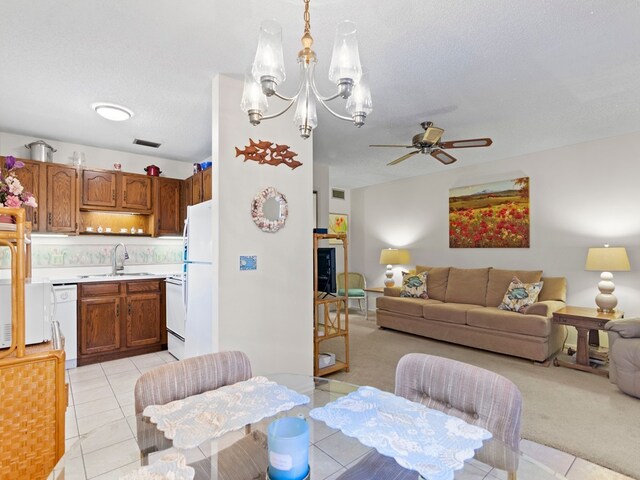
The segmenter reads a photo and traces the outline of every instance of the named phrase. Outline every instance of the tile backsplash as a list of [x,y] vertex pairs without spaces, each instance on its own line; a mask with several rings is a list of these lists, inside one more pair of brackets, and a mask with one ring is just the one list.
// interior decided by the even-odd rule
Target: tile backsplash
[[[52,244],[36,245],[32,246],[32,268],[41,268],[80,267],[106,266],[111,265],[111,253],[114,245],[92,245],[80,244],[72,245]],[[182,263],[183,253],[183,244],[177,244],[162,245],[157,244],[136,244],[127,246],[129,257],[126,265],[177,264]],[[9,269],[11,260],[9,248],[0,248],[0,269]]]

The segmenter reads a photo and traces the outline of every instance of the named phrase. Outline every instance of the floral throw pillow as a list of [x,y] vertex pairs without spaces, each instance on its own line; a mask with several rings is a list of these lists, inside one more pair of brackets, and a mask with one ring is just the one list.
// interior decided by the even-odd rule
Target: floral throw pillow
[[498,307],[499,309],[523,313],[526,308],[536,302],[539,294],[542,288],[543,282],[529,283],[522,283],[518,278],[514,276],[504,297],[501,304]]
[[400,295],[402,297],[407,297],[427,299],[429,298],[427,292],[427,272],[422,272],[418,274],[404,273],[403,278],[402,287]]

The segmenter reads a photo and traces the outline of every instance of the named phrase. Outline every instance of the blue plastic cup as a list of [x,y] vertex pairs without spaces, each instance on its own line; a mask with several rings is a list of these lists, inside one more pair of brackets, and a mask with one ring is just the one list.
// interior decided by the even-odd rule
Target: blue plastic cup
[[268,427],[268,447],[269,463],[268,472],[271,480],[303,480],[309,472],[308,456],[309,452],[309,428],[307,423],[303,418],[293,417],[284,417],[271,422]]

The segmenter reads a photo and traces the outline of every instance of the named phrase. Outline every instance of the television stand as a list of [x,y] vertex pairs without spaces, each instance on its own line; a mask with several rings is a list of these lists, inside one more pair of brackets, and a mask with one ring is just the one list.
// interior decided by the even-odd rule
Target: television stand
[[[341,241],[344,253],[344,269],[345,277],[348,277],[347,234],[315,234],[314,236],[314,335],[314,376],[323,376],[341,370],[349,371],[349,340],[348,317],[348,290],[344,290],[346,295],[342,296],[328,292],[331,282],[330,278],[318,278],[318,245],[320,240],[333,239]],[[332,338],[342,338],[344,342],[344,356],[340,356],[340,352],[333,352],[338,354],[334,364],[321,368],[319,360],[321,352],[321,343]],[[320,289],[319,283],[324,283]]]

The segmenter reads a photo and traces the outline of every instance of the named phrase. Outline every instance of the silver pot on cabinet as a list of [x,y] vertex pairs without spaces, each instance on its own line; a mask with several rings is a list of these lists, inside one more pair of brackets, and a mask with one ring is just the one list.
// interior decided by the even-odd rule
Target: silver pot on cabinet
[[52,147],[42,140],[38,140],[24,146],[30,150],[30,156],[31,160],[39,161],[44,162],[53,162],[53,155],[57,150]]

